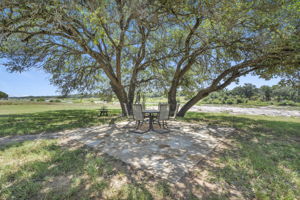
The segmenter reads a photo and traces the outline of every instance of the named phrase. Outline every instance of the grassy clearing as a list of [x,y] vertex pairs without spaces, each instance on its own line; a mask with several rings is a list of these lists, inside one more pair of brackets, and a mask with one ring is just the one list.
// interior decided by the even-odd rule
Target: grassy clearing
[[118,103],[105,104],[85,103],[54,103],[40,102],[18,101],[0,101],[0,115],[20,114],[31,113],[50,111],[63,110],[90,110],[101,109],[103,105],[104,106],[109,109],[118,109],[120,108]]
[[39,112],[22,114],[4,115],[0,115],[0,137],[7,136],[19,135],[30,134],[37,134],[43,132],[52,132],[76,128],[87,127],[101,124],[106,123],[113,123],[116,118],[120,113],[120,110],[116,109],[110,111],[110,116],[106,117],[102,116],[99,116],[99,110],[62,110]]
[[[112,159],[104,157],[81,147],[70,149],[64,148],[54,140],[42,140],[37,142],[29,142],[21,143],[0,148],[0,199],[75,199],[131,199],[152,199],[151,194],[141,186],[122,181],[127,179],[126,174],[114,166],[116,162]],[[111,188],[112,185],[116,187]]]
[[[180,120],[197,123],[208,124],[212,126],[220,125],[233,127],[238,129],[240,133],[232,134],[226,148],[208,158],[211,162],[197,166],[186,181],[179,188],[166,182],[150,179],[149,181],[143,176],[139,179],[134,179],[135,172],[126,170],[124,166],[118,161],[98,154],[84,148],[68,148],[53,140],[44,140],[37,142],[28,142],[11,145],[4,147],[0,147],[0,199],[81,199],[131,199],[178,199],[178,193],[182,193],[186,199],[258,199],[262,200],[285,199],[300,199],[300,118],[220,114],[195,113],[190,111],[185,118]],[[113,123],[110,117],[99,117],[97,110],[88,109],[84,110],[59,110],[20,114],[0,114],[0,136],[12,135],[33,134],[43,132],[49,132],[73,128],[86,127],[103,123]],[[113,113],[117,115],[120,111],[114,109]]]
[[[234,127],[240,130],[240,134],[231,135],[231,143],[229,148],[220,153],[215,161],[218,165],[208,169],[212,183],[218,183],[221,185],[228,185],[235,188],[247,199],[253,198],[266,200],[271,199],[299,199],[300,193],[300,118],[294,118],[273,117],[257,116],[238,116],[222,114],[189,113],[184,120],[199,123],[207,123],[211,125],[222,125]],[[221,196],[215,195],[219,199],[227,199],[228,195],[225,191]]]

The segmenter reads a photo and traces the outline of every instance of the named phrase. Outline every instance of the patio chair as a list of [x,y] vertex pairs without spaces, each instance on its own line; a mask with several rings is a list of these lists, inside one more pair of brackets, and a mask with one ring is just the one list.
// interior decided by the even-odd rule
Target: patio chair
[[172,120],[176,120],[177,115],[179,108],[180,104],[176,104],[176,106],[173,116],[170,116],[171,121]]
[[169,120],[169,104],[159,104],[159,111],[160,111],[157,119],[158,121],[159,126],[164,128],[167,128],[167,124],[166,120]]
[[158,105],[158,109],[160,112],[160,105],[168,105],[168,103],[159,103]]
[[142,110],[142,105],[140,104],[133,104],[133,116],[134,120],[136,120],[137,127],[135,128],[138,129],[144,122],[144,116]]
[[[159,124],[158,118],[158,116],[156,116],[153,120],[154,125],[155,124]],[[163,103],[159,102],[158,105],[158,111],[160,111],[160,105],[168,105],[168,103]],[[161,125],[159,125],[159,126],[160,126]]]

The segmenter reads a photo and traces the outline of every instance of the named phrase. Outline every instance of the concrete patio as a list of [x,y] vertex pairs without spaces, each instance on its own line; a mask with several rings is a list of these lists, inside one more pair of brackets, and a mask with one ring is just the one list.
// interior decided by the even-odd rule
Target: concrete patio
[[87,128],[69,132],[67,137],[71,140],[76,140],[109,155],[121,160],[135,168],[145,171],[153,175],[167,180],[173,182],[177,182],[202,159],[206,157],[226,136],[234,131],[234,128],[202,126],[195,124],[180,122],[169,122],[170,133],[163,133],[149,132],[142,134],[134,133],[134,122],[121,122],[116,124],[108,126],[100,126],[91,128]]

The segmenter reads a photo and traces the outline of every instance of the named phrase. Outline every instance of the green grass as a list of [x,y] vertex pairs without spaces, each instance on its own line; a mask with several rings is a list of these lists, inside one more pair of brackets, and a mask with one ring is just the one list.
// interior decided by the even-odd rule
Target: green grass
[[102,116],[99,116],[99,110],[60,110],[40,112],[20,114],[0,115],[0,137],[7,136],[19,135],[30,134],[37,134],[43,132],[52,132],[76,128],[87,127],[101,124],[106,123],[113,123],[116,118],[120,113],[120,110],[116,109],[110,111],[110,116],[106,117]]
[[[21,101],[0,101],[0,115],[20,114],[31,113],[50,111],[63,110],[90,110],[101,109],[101,107],[105,104],[86,103],[57,103],[37,102],[23,101],[19,100]],[[118,109],[120,108],[118,103],[114,103],[116,104],[106,104],[104,105],[109,109]]]
[[232,147],[224,151],[216,161],[220,163],[220,167],[215,167],[209,170],[211,174],[212,180],[219,182],[223,182],[236,188],[247,198],[251,199],[253,198],[266,200],[271,199],[299,199],[300,195],[300,118],[253,116],[237,116],[226,114],[189,113],[183,120],[192,122],[209,124],[213,126],[218,125],[230,126],[238,129],[240,133],[231,135]]
[[[158,182],[151,186],[146,182],[138,183],[127,181],[121,188],[111,187],[111,183],[115,177],[128,177],[131,181],[131,175],[118,166],[118,162],[83,148],[71,148],[63,147],[54,140],[45,140],[21,143],[0,147],[0,199],[81,199],[100,199],[107,195],[111,199],[177,199],[173,196],[179,192],[183,192],[190,199],[197,199],[196,195],[202,189],[206,194],[204,199],[230,199],[229,189],[235,188],[245,199],[259,199],[263,200],[284,199],[300,199],[300,118],[220,114],[214,114],[190,112],[181,120],[213,126],[219,125],[233,127],[240,131],[231,135],[229,147],[223,150],[214,161],[214,166],[204,166],[210,176],[205,181],[215,185],[223,190],[207,188],[199,183],[188,183],[179,190],[166,182]],[[39,108],[32,108],[32,113],[21,113],[25,110],[12,106],[0,111],[0,136],[32,134],[43,132],[51,132],[73,128],[86,127],[106,123],[114,123],[115,116],[119,114],[120,110],[113,110],[113,117],[98,117],[98,110],[93,109],[72,109],[63,105],[55,110],[43,110],[46,106]],[[197,176],[195,168],[195,179],[203,179],[202,175]],[[62,183],[62,187],[57,187],[56,183]]]
[[110,184],[114,177],[122,177],[124,173],[113,166],[115,162],[113,159],[101,156],[96,153],[83,148],[70,149],[64,148],[54,140],[43,140],[36,142],[26,142],[7,146],[0,148],[0,199],[16,199],[20,200],[31,199],[100,199],[104,197],[107,199],[133,199],[131,200],[143,199],[147,200],[152,198],[151,194],[143,187],[135,184],[127,183],[123,185],[116,191],[111,191]]

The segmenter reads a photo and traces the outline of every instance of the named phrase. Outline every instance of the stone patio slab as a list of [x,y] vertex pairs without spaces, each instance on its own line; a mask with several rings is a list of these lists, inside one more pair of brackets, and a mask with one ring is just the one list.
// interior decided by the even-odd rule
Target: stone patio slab
[[203,126],[195,124],[179,122],[173,122],[169,123],[170,132],[164,133],[149,132],[142,134],[132,132],[135,123],[121,122],[111,126],[107,126],[95,127],[75,132],[69,136],[89,146],[116,158],[135,167],[136,168],[141,169],[155,176],[174,182],[178,181],[182,177],[197,164],[200,160],[204,158],[227,136],[235,130],[232,128]]

